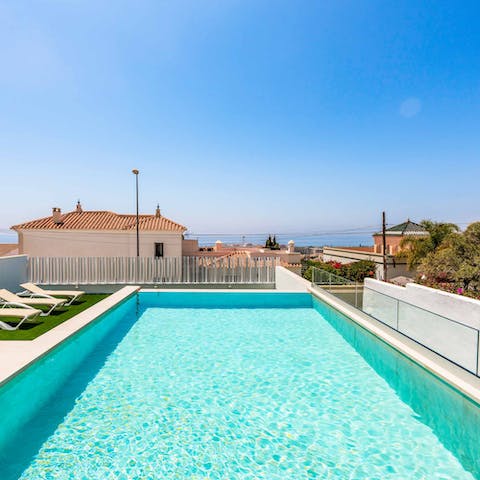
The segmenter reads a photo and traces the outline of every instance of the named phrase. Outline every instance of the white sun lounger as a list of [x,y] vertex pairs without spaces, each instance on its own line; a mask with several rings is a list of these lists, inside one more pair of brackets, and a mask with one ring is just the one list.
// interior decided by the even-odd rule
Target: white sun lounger
[[11,331],[18,330],[23,323],[28,320],[32,320],[42,314],[41,310],[36,309],[13,302],[6,302],[1,305],[0,312],[0,318],[11,317],[21,318],[20,322],[13,326],[12,326],[7,323],[0,320],[0,329]]
[[37,294],[43,295],[47,295],[51,297],[55,296],[62,297],[66,297],[69,299],[68,303],[65,303],[65,306],[69,306],[75,301],[86,293],[82,291],[68,290],[46,290],[33,283],[24,283],[19,285],[26,290],[18,294],[20,296],[31,296]]
[[50,314],[56,307],[62,306],[67,302],[63,299],[56,299],[50,296],[37,294],[29,298],[20,297],[13,293],[5,289],[0,289],[0,298],[3,302],[16,303],[24,307],[40,306],[42,305],[52,307],[45,313],[41,312],[41,316],[46,316]]

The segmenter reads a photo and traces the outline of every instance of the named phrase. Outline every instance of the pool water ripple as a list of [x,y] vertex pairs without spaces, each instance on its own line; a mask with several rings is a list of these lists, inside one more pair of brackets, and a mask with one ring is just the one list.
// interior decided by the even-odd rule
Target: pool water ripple
[[240,309],[148,308],[110,355],[55,431],[50,435],[21,477],[25,480],[56,479],[310,479],[465,479],[474,478],[443,445],[434,433],[344,338],[314,308]]

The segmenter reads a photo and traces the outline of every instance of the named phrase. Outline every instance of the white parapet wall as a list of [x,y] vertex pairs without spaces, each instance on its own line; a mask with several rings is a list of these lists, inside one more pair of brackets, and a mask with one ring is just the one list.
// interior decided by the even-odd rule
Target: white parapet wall
[[0,288],[4,288],[17,293],[20,289],[19,285],[28,281],[27,267],[28,263],[28,255],[16,255],[12,256],[0,257]]
[[427,310],[431,312],[448,318],[480,330],[480,301],[459,295],[453,294],[414,283],[409,283],[405,288],[388,283],[371,279],[365,279],[365,288],[382,293]]
[[311,283],[295,273],[290,271],[284,267],[280,266],[275,266],[275,290],[286,291],[307,292],[311,285]]
[[478,374],[480,370],[478,359],[480,319],[480,301],[411,283],[405,287],[401,287],[372,279],[366,279],[363,295],[363,310],[393,328],[469,370]]

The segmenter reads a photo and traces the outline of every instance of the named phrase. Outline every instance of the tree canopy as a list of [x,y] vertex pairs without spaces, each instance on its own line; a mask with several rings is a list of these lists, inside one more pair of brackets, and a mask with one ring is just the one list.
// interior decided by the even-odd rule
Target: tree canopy
[[270,234],[265,243],[265,248],[267,248],[273,250],[279,250],[280,248],[280,246],[276,239],[276,236],[274,235],[272,240],[272,238]]
[[408,266],[411,269],[418,267],[423,260],[429,255],[438,249],[449,235],[459,231],[458,226],[452,223],[436,222],[429,220],[424,220],[420,223],[430,235],[420,236],[405,236],[400,245],[401,251],[400,255],[406,257]]
[[464,232],[456,232],[448,234],[437,248],[426,255],[419,265],[419,271],[428,282],[449,283],[462,288],[465,292],[469,290],[478,291],[480,284],[480,222],[476,222],[469,225]]

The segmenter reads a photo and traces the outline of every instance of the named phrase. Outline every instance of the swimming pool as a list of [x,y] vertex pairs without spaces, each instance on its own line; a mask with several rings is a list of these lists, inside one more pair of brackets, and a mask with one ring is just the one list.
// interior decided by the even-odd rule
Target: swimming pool
[[479,452],[480,413],[477,406],[328,306],[307,294],[255,293],[139,293],[105,315],[12,380],[0,390],[0,478],[142,479],[146,478],[277,479],[327,478],[340,479],[480,479]]

